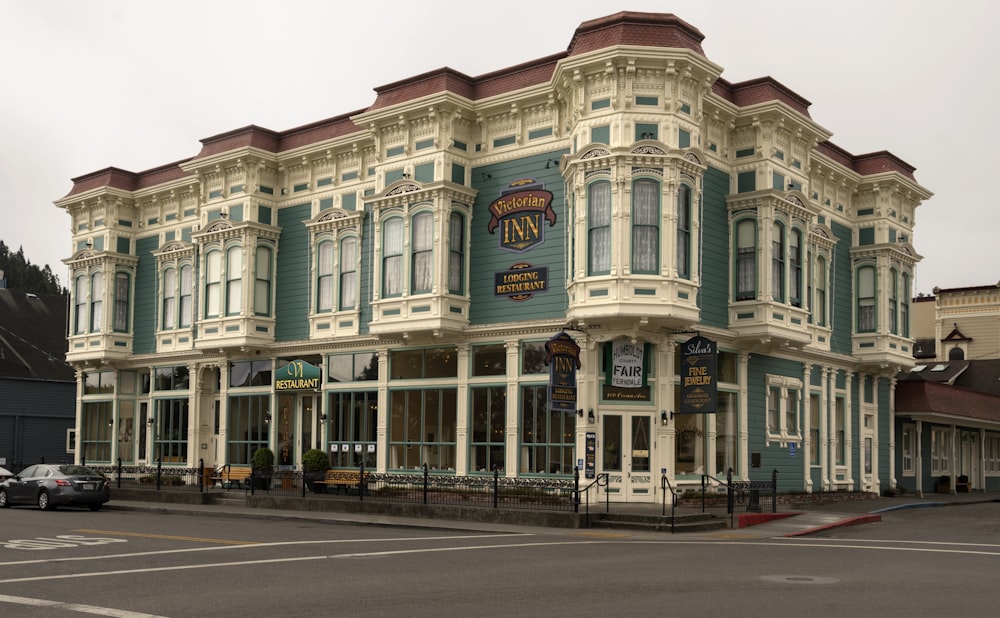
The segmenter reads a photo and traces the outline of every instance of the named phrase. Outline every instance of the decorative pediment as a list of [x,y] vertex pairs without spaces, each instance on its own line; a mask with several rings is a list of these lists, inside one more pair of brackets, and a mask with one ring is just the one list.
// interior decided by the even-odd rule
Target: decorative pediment
[[610,150],[604,148],[598,147],[594,147],[584,152],[579,158],[582,160],[610,156]]
[[632,154],[649,155],[666,155],[665,151],[657,146],[646,144],[635,146],[631,151]]
[[414,183],[403,183],[389,189],[385,194],[387,197],[416,191],[420,191],[422,187]]
[[360,223],[362,216],[362,211],[349,211],[338,208],[325,209],[320,213],[310,222],[306,224],[312,233],[316,233],[347,228],[356,227],[360,232]]
[[942,339],[943,342],[953,342],[962,341],[967,342],[973,339],[964,336],[958,328],[957,323],[953,323],[953,329],[947,336]]
[[206,233],[218,232],[228,230],[233,228],[233,225],[227,220],[217,220],[208,225],[203,232]]

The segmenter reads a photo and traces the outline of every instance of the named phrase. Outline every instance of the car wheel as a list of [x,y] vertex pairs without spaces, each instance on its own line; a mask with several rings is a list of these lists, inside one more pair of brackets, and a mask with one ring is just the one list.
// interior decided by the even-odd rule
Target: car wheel
[[102,506],[102,505],[98,503],[99,504],[92,504],[88,505],[89,510],[95,512],[100,510]]
[[9,508],[10,504],[8,500],[8,496],[6,490],[0,490],[0,508]]
[[56,507],[50,500],[49,494],[46,490],[42,490],[39,494],[37,499],[37,503],[38,507],[42,510],[52,510]]

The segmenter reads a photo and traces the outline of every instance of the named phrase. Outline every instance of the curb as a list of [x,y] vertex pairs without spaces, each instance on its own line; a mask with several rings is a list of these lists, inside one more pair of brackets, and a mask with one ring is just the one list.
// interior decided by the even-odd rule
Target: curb
[[831,529],[842,527],[871,523],[876,523],[881,521],[881,515],[875,514],[868,514],[848,518],[831,523],[804,530],[789,533],[782,535],[785,537],[794,537],[803,536]]
[[738,516],[738,528],[746,528],[752,526],[771,522],[803,514],[800,512],[789,512],[785,513],[760,513],[742,514]]

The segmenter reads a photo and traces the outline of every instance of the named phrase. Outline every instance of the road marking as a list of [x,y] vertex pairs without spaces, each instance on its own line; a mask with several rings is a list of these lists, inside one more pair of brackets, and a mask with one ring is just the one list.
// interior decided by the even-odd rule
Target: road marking
[[[1000,544],[975,543],[953,542],[929,541],[907,540],[869,539],[851,539],[851,542],[864,543],[892,543],[905,544],[928,545],[955,546],[988,547],[1000,547]],[[800,537],[797,540],[821,543],[839,542],[843,542],[843,539],[818,538]]]
[[627,538],[632,535],[625,533],[601,532],[591,531],[586,532],[578,532],[573,536],[600,538]]
[[75,603],[70,603],[4,595],[0,595],[0,603],[7,603],[30,606],[52,608],[83,613],[108,616],[119,618],[164,618],[153,614],[141,613],[115,609]]
[[108,531],[101,530],[81,529],[75,531],[78,532],[143,538],[199,542],[228,545],[258,545],[260,542],[216,539],[197,537],[167,535],[147,533]]

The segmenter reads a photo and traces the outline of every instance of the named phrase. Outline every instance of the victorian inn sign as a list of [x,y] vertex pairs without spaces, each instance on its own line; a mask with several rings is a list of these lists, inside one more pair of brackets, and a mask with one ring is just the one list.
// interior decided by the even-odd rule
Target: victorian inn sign
[[624,12],[582,23],[561,52],[474,78],[447,67],[378,87],[370,107],[281,132],[250,125],[203,139],[195,156],[137,173],[110,167],[75,178],[70,192],[56,201],[74,233],[66,262],[72,281],[67,361],[77,369],[76,457],[91,463],[149,464],[159,456],[164,466],[247,464],[256,448],[271,447],[284,467],[300,468],[305,450],[323,448],[335,468],[360,465],[380,472],[476,475],[498,470],[511,477],[571,477],[577,468],[609,475],[608,498],[617,501],[659,501],[662,473],[676,486],[700,485],[703,474],[751,479],[779,470],[779,490],[817,492],[895,487],[897,459],[891,421],[896,372],[912,364],[909,300],[917,255],[911,243],[917,206],[932,195],[915,180],[913,167],[887,151],[852,155],[811,117],[809,101],[770,77],[730,83],[702,48],[703,33],[674,15]]

